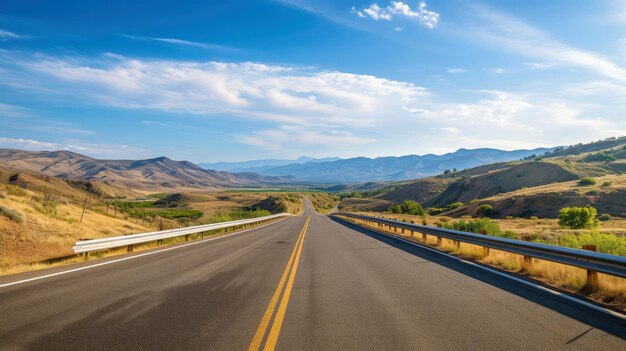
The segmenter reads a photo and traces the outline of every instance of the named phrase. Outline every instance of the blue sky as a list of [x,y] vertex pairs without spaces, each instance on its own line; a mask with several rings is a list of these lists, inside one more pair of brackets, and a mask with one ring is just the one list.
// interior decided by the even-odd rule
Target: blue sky
[[465,1],[445,0],[409,1],[315,1],[293,0],[261,1],[51,1],[5,0],[0,3],[0,146],[33,150],[65,149],[101,158],[140,158],[164,155],[198,162],[231,161],[265,158],[377,156],[440,153],[462,148],[491,147],[510,149],[564,145],[626,134],[626,1]]

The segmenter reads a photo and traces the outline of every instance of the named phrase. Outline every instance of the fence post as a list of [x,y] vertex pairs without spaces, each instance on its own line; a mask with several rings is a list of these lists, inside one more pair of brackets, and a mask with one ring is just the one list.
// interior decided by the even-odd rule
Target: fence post
[[[598,272],[594,270],[587,270],[587,284],[585,288],[588,292],[596,292],[598,289],[599,285],[598,276]],[[588,245],[583,245],[582,249],[584,250],[597,252],[597,246],[592,244]]]

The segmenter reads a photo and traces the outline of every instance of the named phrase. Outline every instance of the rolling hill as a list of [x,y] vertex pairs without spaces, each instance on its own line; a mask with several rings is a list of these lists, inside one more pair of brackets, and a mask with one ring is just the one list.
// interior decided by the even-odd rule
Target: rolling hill
[[198,163],[199,166],[205,169],[232,172],[251,172],[258,173],[263,172],[275,167],[293,164],[301,164],[323,162],[330,162],[340,160],[338,157],[319,158],[315,158],[304,156],[302,156],[294,160],[284,159],[271,159],[257,160],[238,162],[227,162],[205,163]]
[[[539,216],[544,217],[555,217],[561,207],[593,205],[601,212],[617,216],[626,217],[626,204],[623,200],[626,196],[626,138],[610,138],[594,143],[580,144],[558,150],[551,154],[522,161],[500,162],[407,182],[381,184],[377,190],[346,195],[341,203],[341,209],[360,211],[384,211],[391,205],[407,200],[412,200],[432,208],[443,208],[443,214],[457,217],[465,215],[475,216],[479,214],[479,207],[483,205],[493,206],[492,217],[501,218],[508,216],[519,217]],[[596,184],[586,186],[579,184],[579,179],[584,177],[594,177]],[[459,202],[464,205],[453,209],[446,210],[447,205]]]
[[226,187],[284,183],[290,180],[284,177],[269,177],[251,173],[234,173],[206,170],[188,161],[175,161],[165,157],[142,160],[101,160],[68,151],[43,151],[39,152],[8,149],[0,149],[0,161],[3,166],[18,171],[27,171],[39,173],[64,179],[95,181],[105,184],[114,185],[131,189],[147,189],[152,191],[160,189],[168,189],[179,187],[199,188],[204,187]]
[[274,167],[257,169],[258,173],[267,176],[292,176],[299,181],[327,183],[346,183],[384,181],[398,181],[426,177],[441,173],[447,169],[464,169],[497,162],[516,160],[535,154],[542,154],[553,149],[542,148],[531,150],[523,150],[507,151],[495,149],[484,148],[480,149],[460,149],[454,152],[441,155],[428,154],[424,155],[410,155],[398,157],[385,157],[373,158],[359,157],[328,162],[319,162],[297,163]]

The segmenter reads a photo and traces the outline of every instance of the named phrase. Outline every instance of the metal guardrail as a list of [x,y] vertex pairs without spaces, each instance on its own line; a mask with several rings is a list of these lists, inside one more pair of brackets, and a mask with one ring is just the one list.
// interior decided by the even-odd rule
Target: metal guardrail
[[189,227],[160,231],[136,234],[80,241],[76,242],[72,248],[75,253],[87,253],[93,251],[103,250],[128,246],[128,251],[132,251],[133,245],[193,234],[209,231],[234,227],[246,226],[252,224],[262,223],[282,217],[293,216],[287,212],[278,214],[250,219],[225,222]]
[[626,257],[612,255],[590,251],[582,250],[496,237],[487,235],[470,233],[453,230],[415,224],[382,218],[342,212],[332,214],[333,216],[346,217],[378,227],[398,228],[404,230],[421,233],[425,241],[425,235],[452,240],[457,243],[462,242],[475,245],[507,252],[522,255],[526,264],[532,264],[532,257],[545,260],[586,269],[587,273],[588,285],[592,288],[597,288],[597,272],[611,275],[626,278]]

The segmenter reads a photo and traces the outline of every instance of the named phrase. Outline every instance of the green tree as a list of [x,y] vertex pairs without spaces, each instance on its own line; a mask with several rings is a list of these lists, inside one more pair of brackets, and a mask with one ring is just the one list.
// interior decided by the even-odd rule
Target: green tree
[[564,208],[559,211],[558,219],[558,223],[560,226],[567,227],[573,229],[590,229],[596,227],[599,223],[597,219],[596,220],[597,210],[589,205],[585,207],[572,207]]
[[587,186],[594,185],[596,184],[596,180],[590,177],[584,177],[579,180],[578,184],[582,186]]
[[406,214],[423,216],[425,215],[425,211],[421,205],[415,202],[410,200],[406,200],[400,205],[402,213]]
[[410,200],[405,200],[402,204],[398,205],[393,205],[388,208],[388,211],[395,214],[406,214],[424,216],[426,213],[421,205],[415,202]]
[[388,211],[395,214],[400,214],[402,213],[401,206],[399,205],[393,205],[389,207]]

